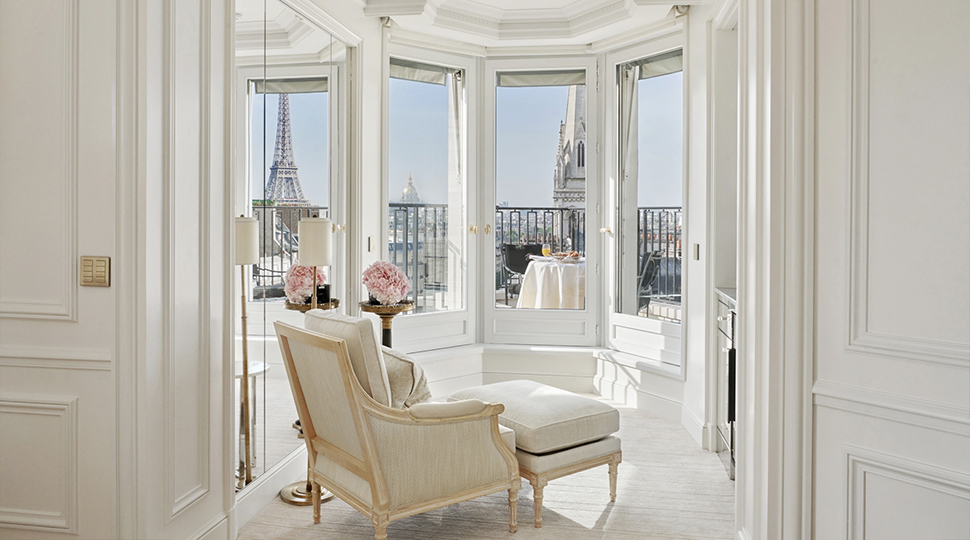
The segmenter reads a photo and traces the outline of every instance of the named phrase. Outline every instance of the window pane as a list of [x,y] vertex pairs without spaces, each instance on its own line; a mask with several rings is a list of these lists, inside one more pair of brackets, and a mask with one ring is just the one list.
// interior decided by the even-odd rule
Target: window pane
[[460,167],[461,132],[460,119],[462,98],[460,81],[450,69],[443,76],[445,84],[395,78],[389,80],[388,260],[401,268],[412,282],[412,289],[408,297],[417,304],[413,314],[463,309],[464,288],[464,235],[462,231],[464,220],[463,182]]
[[[260,237],[261,260],[255,271],[254,298],[270,298],[282,303],[285,299],[283,277],[290,266],[299,262],[298,222],[304,217],[329,217],[329,211],[328,92],[311,92],[293,94],[254,93],[252,97],[252,172],[253,214],[260,222]],[[328,275],[327,283],[333,284]]]
[[[621,144],[621,153],[632,152],[636,154],[620,159],[624,169],[620,190],[621,230],[617,312],[676,322],[681,321],[681,292],[683,215],[683,71],[643,78],[638,72],[640,68],[634,63],[620,68],[622,114],[630,123],[630,140]],[[636,92],[633,96],[623,99],[623,92]]]
[[[581,83],[568,86],[517,86],[496,88],[495,303],[502,308],[585,309],[586,133],[586,86]],[[535,260],[531,257],[544,255],[554,258]]]

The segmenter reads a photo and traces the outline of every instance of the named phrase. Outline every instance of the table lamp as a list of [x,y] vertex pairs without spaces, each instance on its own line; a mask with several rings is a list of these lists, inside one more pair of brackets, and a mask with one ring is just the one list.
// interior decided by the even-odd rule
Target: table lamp
[[242,421],[245,450],[244,455],[239,457],[245,459],[245,485],[252,481],[250,408],[249,383],[247,325],[246,304],[246,280],[245,265],[258,264],[258,220],[254,217],[240,217],[235,218],[235,256],[234,263],[241,267],[241,308],[242,330],[242,382],[241,386],[242,402]]
[[302,218],[298,224],[299,242],[299,264],[303,266],[310,266],[313,270],[312,280],[313,286],[311,309],[317,309],[317,266],[329,266],[331,262],[331,241],[333,230],[332,222],[326,218]]

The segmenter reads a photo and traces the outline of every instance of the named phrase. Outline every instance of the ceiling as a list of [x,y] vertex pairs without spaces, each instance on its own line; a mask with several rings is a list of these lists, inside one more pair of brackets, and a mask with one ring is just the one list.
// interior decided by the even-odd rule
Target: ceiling
[[[364,13],[371,16],[389,16],[399,28],[420,33],[488,47],[551,45],[575,45],[586,44],[655,23],[669,16],[672,5],[671,1],[649,0],[359,0],[365,3]],[[702,0],[687,0],[677,4],[694,4]]]
[[[391,17],[395,28],[427,36],[492,48],[532,46],[584,45],[640,29],[671,16],[672,2],[659,0],[344,0],[360,5],[367,17]],[[261,63],[264,53],[275,62],[327,62],[331,56],[331,37],[327,32],[306,20],[286,5],[290,0],[236,0],[236,57],[240,64]],[[333,60],[342,61],[345,48],[334,40]],[[704,0],[681,0],[678,4],[695,4]],[[312,0],[325,9],[328,0]]]

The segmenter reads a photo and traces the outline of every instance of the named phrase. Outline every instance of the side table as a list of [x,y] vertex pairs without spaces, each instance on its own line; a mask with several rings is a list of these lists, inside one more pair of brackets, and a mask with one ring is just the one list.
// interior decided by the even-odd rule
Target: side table
[[392,347],[392,335],[391,333],[392,321],[395,315],[414,309],[414,301],[405,301],[390,305],[374,304],[365,301],[359,303],[360,309],[365,312],[377,314],[381,318],[382,324],[382,344],[387,347]]

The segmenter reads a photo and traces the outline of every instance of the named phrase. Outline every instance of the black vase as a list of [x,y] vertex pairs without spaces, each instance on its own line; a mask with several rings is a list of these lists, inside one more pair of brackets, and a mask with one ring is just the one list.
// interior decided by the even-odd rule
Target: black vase
[[381,305],[381,301],[380,303],[373,295],[369,295],[369,304],[372,305]]
[[331,288],[330,284],[324,284],[317,287],[317,304],[323,304],[331,302]]

